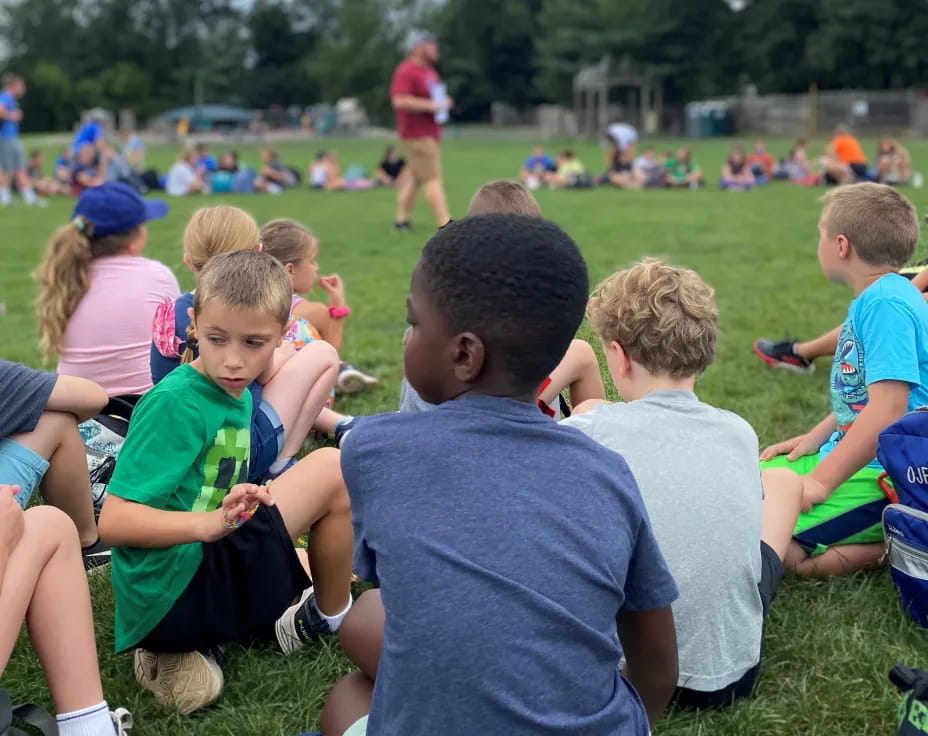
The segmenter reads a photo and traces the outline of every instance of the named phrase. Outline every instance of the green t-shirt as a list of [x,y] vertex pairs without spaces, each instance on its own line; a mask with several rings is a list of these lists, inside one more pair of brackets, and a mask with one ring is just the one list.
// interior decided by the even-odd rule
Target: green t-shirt
[[[141,399],[136,408],[107,493],[166,511],[207,511],[216,509],[232,486],[247,480],[250,447],[251,395],[248,390],[237,400],[189,365],[182,365],[167,375]],[[140,642],[165,616],[191,580],[202,560],[202,543],[191,543],[165,548],[118,547],[112,550],[111,577],[115,600],[115,648],[118,653]]]

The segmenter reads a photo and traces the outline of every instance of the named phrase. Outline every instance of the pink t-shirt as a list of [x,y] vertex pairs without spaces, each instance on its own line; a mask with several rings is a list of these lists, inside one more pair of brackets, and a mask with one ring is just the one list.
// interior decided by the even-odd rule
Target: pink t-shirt
[[100,384],[110,395],[143,393],[151,388],[150,351],[152,335],[152,320],[156,307],[165,300],[175,300],[180,294],[178,282],[171,270],[157,261],[137,256],[119,255],[96,259],[90,266],[90,287],[70,319],[62,338],[57,373],[87,378]]

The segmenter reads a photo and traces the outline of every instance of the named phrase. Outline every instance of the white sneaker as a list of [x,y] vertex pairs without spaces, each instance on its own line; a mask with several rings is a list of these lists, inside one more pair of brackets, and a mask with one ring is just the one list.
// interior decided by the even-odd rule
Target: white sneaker
[[110,715],[116,736],[124,736],[133,726],[133,718],[131,713],[125,708],[117,708],[116,710],[110,711]]
[[340,367],[336,382],[336,389],[343,394],[350,394],[359,392],[378,383],[375,377],[365,373],[349,363],[342,363]]

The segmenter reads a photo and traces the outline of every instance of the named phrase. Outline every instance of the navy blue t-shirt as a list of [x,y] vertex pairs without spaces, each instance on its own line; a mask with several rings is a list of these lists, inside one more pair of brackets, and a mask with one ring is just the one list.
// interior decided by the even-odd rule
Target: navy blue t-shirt
[[380,583],[387,624],[368,727],[370,736],[445,733],[647,735],[647,716],[636,693],[618,671],[622,650],[616,635],[616,614],[622,610],[651,610],[666,607],[677,597],[677,589],[653,537],[638,488],[623,458],[577,431],[557,424],[531,404],[487,396],[466,396],[426,413],[380,415],[364,419],[346,440],[340,461],[351,500],[355,539],[355,566],[361,578]]

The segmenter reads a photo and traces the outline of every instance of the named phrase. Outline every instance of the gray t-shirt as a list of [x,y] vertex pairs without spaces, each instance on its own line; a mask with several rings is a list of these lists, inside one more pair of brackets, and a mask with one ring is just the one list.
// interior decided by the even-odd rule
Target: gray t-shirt
[[407,413],[428,411],[437,408],[438,405],[432,404],[423,400],[409,383],[405,376],[403,376],[400,389],[400,398],[399,411]]
[[656,391],[636,401],[603,406],[585,414],[575,415],[561,422],[580,430],[624,457],[639,485],[656,537],[681,594],[673,606],[679,649],[679,686],[710,693],[734,682],[759,662],[763,619],[761,600],[757,587],[761,572],[760,546],[762,489],[758,461],[758,440],[751,426],[736,414],[707,405],[689,391]]
[[15,434],[30,432],[34,430],[44,411],[49,398],[58,378],[57,374],[33,370],[17,363],[0,360],[0,422],[0,440]]

